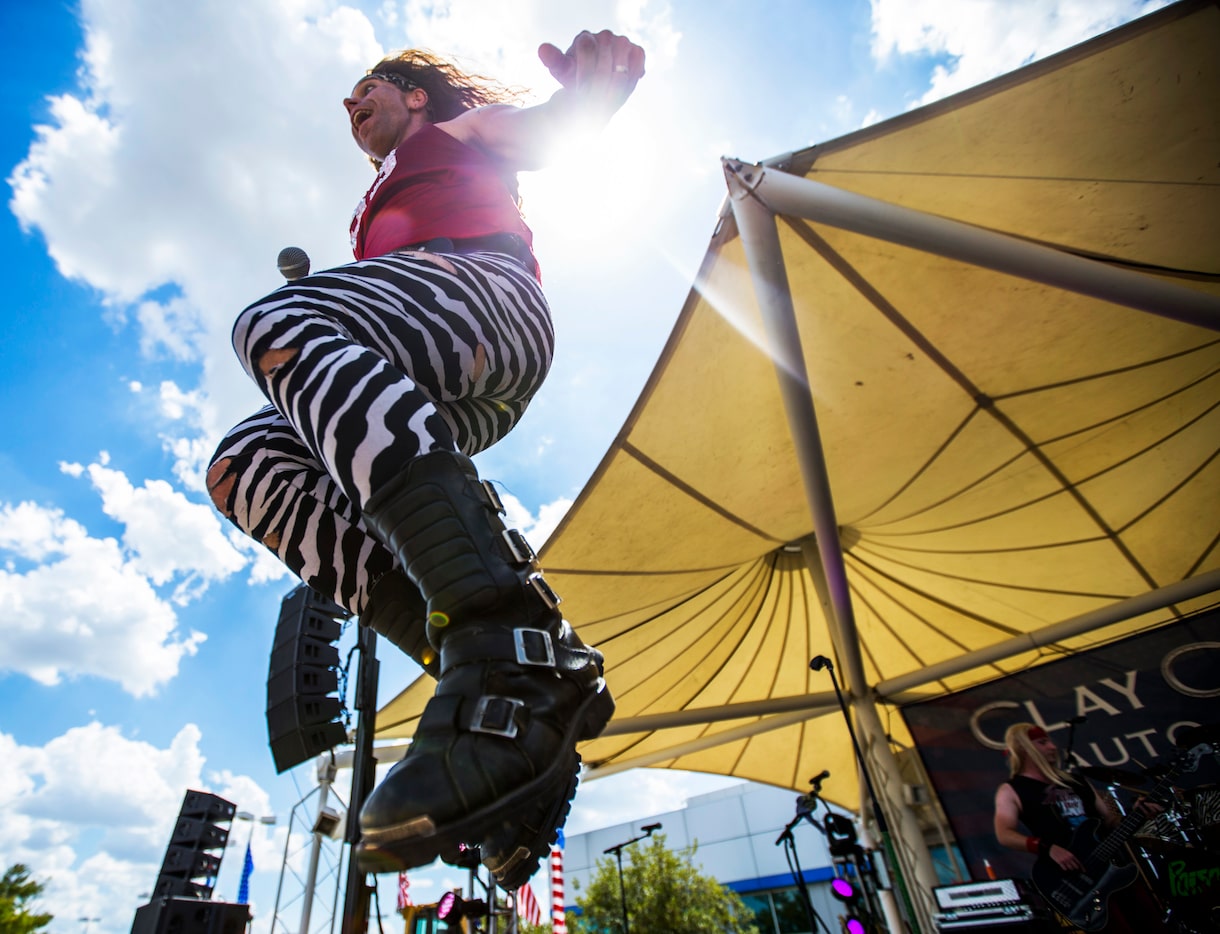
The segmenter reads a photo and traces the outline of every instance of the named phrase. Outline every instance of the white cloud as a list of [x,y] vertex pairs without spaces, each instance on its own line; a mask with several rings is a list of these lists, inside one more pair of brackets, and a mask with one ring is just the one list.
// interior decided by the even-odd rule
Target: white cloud
[[[175,423],[177,434],[161,433],[162,448],[173,457],[172,474],[185,489],[206,495],[205,477],[209,460],[220,439],[207,427],[216,423],[213,404],[202,390],[184,391],[174,382],[166,380],[160,383],[158,399],[160,414]],[[180,434],[184,430],[195,434]]]
[[175,360],[186,361],[195,360],[199,352],[197,344],[204,333],[199,309],[184,300],[175,298],[163,303],[152,301],[140,302],[136,309],[136,316],[141,329],[140,341],[142,353],[152,358],[161,348]]
[[553,501],[542,505],[536,518],[516,496],[501,489],[499,493],[506,512],[504,519],[506,526],[519,530],[527,539],[535,550],[539,550],[574,502],[566,497],[560,497]]
[[[166,6],[123,0],[84,0],[80,13],[86,37],[79,93],[57,97],[26,158],[11,174],[12,208],[24,227],[39,229],[62,273],[98,288],[122,320],[134,321],[144,351],[204,362],[205,392],[219,404],[221,421],[230,423],[257,405],[257,394],[241,375],[228,343],[231,322],[244,305],[281,284],[272,264],[279,246],[296,241],[310,250],[318,269],[347,259],[346,222],[370,170],[345,133],[340,102],[354,78],[382,53],[367,17],[357,10],[321,0],[255,0],[239,5],[209,3]],[[174,283],[172,298],[154,291]]]
[[660,769],[637,769],[590,781],[581,781],[565,832],[574,835],[667,812],[681,809],[690,797],[742,783],[740,779],[710,774]]
[[102,495],[102,507],[107,515],[124,524],[123,544],[131,554],[131,566],[159,586],[177,577],[186,578],[180,588],[192,589],[198,584],[225,579],[246,565],[246,561],[230,544],[218,516],[211,507],[193,503],[163,480],[147,480],[140,489],[133,486],[123,472],[92,463],[85,469],[94,487]]
[[929,91],[917,102],[923,104],[965,89],[1080,42],[1089,37],[1164,5],[1162,0],[1031,0],[1015,4],[1009,0],[872,0],[873,56],[883,61],[893,54],[947,56],[949,62],[935,67]]
[[[218,776],[205,776],[200,731],[194,724],[183,725],[165,748],[126,737],[117,728],[94,722],[68,730],[40,747],[21,746],[12,736],[0,732],[0,759],[6,763],[6,781],[0,783],[0,865],[27,864],[35,879],[48,883],[42,900],[60,920],[99,916],[107,921],[131,917],[153,884],[186,789],[209,790],[259,815],[270,813],[268,795],[251,778],[226,772]],[[254,836],[256,863],[269,872],[280,863],[274,843],[265,832]]]
[[154,693],[159,685],[176,675],[182,657],[194,654],[206,637],[202,633],[179,634],[175,614],[115,540],[91,538],[84,527],[55,510],[28,503],[0,505],[0,552],[7,552],[7,567],[0,571],[0,603],[6,622],[3,669],[20,672],[42,684],[55,685],[65,676],[87,675],[118,681],[126,691],[138,697]]

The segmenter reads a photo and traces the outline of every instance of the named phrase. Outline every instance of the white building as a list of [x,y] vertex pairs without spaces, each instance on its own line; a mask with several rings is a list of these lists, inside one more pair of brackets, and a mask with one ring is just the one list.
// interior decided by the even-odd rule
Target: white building
[[[797,793],[749,782],[693,797],[682,808],[566,838],[564,853],[565,899],[570,910],[594,872],[599,859],[614,859],[604,851],[640,835],[642,826],[659,822],[669,848],[680,853],[694,849],[691,859],[701,872],[737,892],[755,913],[760,934],[810,934],[808,915],[796,892],[794,872],[778,839],[797,811]],[[792,830],[796,858],[808,888],[814,908],[826,926],[818,931],[839,931],[843,905],[831,896],[829,882],[834,874],[826,837],[807,820],[801,820]],[[628,866],[633,848],[648,844],[643,841],[623,850],[623,865]],[[816,818],[825,817],[825,805],[818,805]]]

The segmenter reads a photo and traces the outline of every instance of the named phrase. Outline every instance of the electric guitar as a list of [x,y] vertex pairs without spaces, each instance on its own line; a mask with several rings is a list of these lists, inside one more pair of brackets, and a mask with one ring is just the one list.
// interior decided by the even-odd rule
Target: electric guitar
[[[1108,922],[1108,904],[1111,896],[1134,882],[1140,872],[1134,862],[1116,863],[1115,859],[1126,854],[1123,848],[1129,837],[1147,821],[1146,816],[1133,809],[1104,837],[1097,836],[1102,824],[1098,819],[1091,819],[1076,827],[1067,848],[1083,863],[1083,871],[1064,870],[1047,855],[1040,856],[1034,865],[1031,876],[1034,886],[1054,910],[1075,926],[1087,932],[1100,931]],[[1202,743],[1178,755],[1147,796],[1153,799],[1163,796],[1178,775],[1197,768],[1201,756],[1215,751],[1209,743]]]

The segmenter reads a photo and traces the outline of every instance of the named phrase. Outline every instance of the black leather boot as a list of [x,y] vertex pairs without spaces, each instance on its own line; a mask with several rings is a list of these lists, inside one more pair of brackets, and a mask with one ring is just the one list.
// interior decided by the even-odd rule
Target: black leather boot
[[400,570],[391,570],[376,581],[371,589],[367,603],[359,618],[360,624],[367,626],[415,661],[433,678],[439,677],[439,657],[427,639],[426,628],[427,611],[425,602],[417,587]]
[[361,812],[360,866],[370,871],[396,871],[426,864],[438,857],[456,863],[463,847],[479,846],[483,861],[506,889],[515,889],[532,875],[569,809],[580,766],[574,743],[599,735],[615,707],[602,678],[602,655],[583,644],[559,613],[556,596],[538,574],[534,554],[519,533],[505,529],[495,491],[479,481],[471,460],[455,452],[433,452],[416,459],[365,504],[364,520],[394,552],[427,601],[429,640],[440,656],[437,692],[424,710],[409,751],[368,798]]

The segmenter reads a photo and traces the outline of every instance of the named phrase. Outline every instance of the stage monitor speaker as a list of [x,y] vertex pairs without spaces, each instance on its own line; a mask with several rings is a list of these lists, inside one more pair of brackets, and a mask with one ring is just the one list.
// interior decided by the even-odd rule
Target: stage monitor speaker
[[332,694],[338,691],[339,652],[334,643],[341,636],[341,621],[350,617],[349,612],[303,585],[294,590],[283,600],[273,642],[267,686],[266,714],[270,746],[276,770],[281,773],[347,741],[347,730],[340,720],[343,710],[342,700]]
[[137,910],[130,934],[245,934],[251,919],[248,905],[217,902],[191,898],[166,897],[155,899]]
[[196,899],[210,898],[230,832],[230,825],[236,812],[235,804],[208,792],[187,790],[153,890],[153,899],[177,896]]

